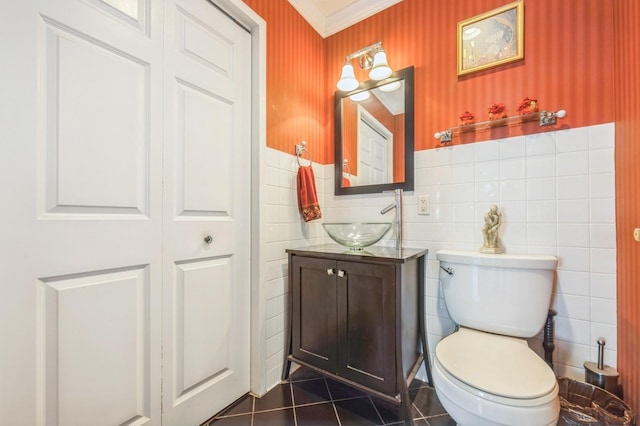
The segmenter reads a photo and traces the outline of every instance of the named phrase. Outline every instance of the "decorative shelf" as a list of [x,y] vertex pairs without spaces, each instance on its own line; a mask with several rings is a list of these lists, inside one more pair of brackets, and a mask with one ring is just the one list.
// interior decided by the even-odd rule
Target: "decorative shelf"
[[436,139],[440,139],[441,143],[451,142],[453,135],[463,133],[484,129],[506,126],[516,123],[522,123],[535,121],[539,121],[540,126],[556,125],[556,118],[562,118],[566,116],[566,110],[559,110],[555,112],[542,111],[519,115],[498,119],[485,121],[452,127],[446,130],[437,132],[433,135]]

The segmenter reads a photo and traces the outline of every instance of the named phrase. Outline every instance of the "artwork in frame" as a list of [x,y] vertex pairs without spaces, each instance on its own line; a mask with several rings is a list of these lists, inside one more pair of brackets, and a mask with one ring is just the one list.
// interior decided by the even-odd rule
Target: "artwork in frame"
[[460,76],[519,60],[524,57],[524,20],[523,1],[519,0],[490,11],[459,22],[457,26],[457,74]]

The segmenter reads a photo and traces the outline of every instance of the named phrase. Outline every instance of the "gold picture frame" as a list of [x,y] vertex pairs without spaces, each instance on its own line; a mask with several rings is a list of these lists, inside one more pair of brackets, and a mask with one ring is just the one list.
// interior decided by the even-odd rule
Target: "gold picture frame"
[[518,0],[503,6],[465,20],[458,22],[457,27],[457,74],[460,76],[519,60],[524,58],[524,8],[522,0]]

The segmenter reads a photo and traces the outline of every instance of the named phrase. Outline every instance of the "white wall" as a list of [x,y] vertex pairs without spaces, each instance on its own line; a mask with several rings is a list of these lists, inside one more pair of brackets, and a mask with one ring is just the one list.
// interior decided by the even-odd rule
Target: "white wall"
[[[557,311],[554,359],[556,374],[584,380],[583,361],[596,361],[598,336],[606,339],[605,363],[616,366],[616,252],[615,225],[614,124],[601,125],[421,151],[415,154],[416,191],[404,194],[404,247],[429,248],[426,276],[426,319],[430,351],[440,339],[453,331],[454,325],[448,315],[439,287],[436,251],[442,248],[477,250],[482,244],[482,217],[491,204],[497,204],[504,215],[500,238],[507,253],[555,254],[560,259],[552,306]],[[319,221],[304,224],[298,212],[295,188],[296,157],[267,148],[266,241],[266,278],[265,286],[267,382],[275,384],[279,379],[283,360],[286,321],[287,269],[286,248],[328,242]],[[333,166],[313,166],[324,221],[393,221],[393,211],[380,217],[380,209],[394,200],[391,193],[334,197]],[[418,216],[415,194],[431,196],[431,215]],[[541,337],[529,343],[542,356]],[[393,236],[390,232],[381,244],[393,245]]]
[[[287,256],[285,249],[322,243],[324,232],[318,220],[305,224],[298,211],[295,178],[297,170],[296,156],[268,148],[264,152],[266,167],[265,207],[262,233],[265,241],[264,252],[260,254],[263,262],[264,277],[261,292],[264,296],[264,334],[266,341],[265,354],[266,378],[267,388],[273,387],[280,379],[284,355],[286,328],[288,319],[287,304],[288,289],[287,278]],[[319,196],[323,198],[322,189],[322,176],[329,171],[329,166],[314,165]]]

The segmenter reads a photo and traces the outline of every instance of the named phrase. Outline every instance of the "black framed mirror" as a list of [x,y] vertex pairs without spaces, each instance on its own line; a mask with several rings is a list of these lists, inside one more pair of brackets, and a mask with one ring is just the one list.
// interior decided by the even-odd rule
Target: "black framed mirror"
[[335,195],[374,193],[399,188],[408,191],[414,190],[414,67],[409,67],[393,73],[389,78],[379,81],[370,80],[361,84],[356,90],[349,92],[335,92]]

